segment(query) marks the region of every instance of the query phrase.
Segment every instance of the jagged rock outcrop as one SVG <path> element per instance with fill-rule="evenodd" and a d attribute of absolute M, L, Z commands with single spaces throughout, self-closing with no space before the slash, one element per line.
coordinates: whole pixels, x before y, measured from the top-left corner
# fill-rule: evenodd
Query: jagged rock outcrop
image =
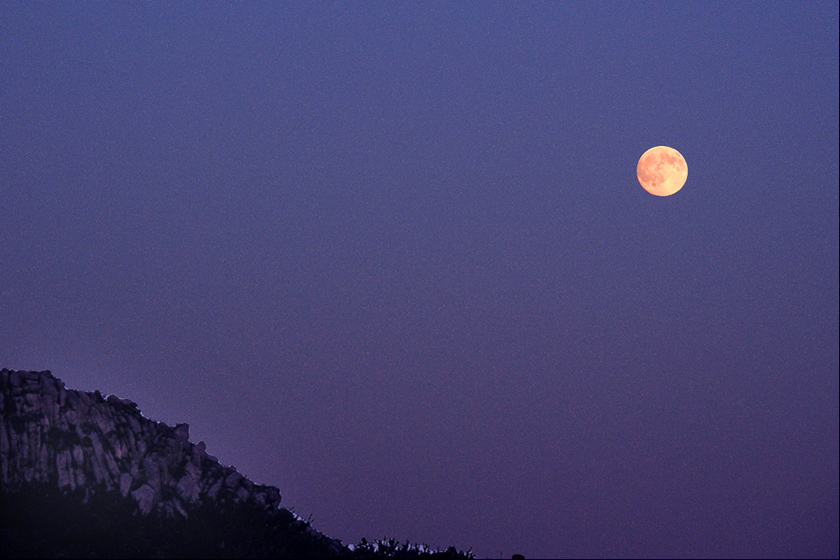
<path fill-rule="evenodd" d="M 64 383 L 48 371 L 30 372 L 1 369 L 0 380 L 0 557 L 170 558 L 175 557 L 260 558 L 389 558 L 470 559 L 473 554 L 451 548 L 436 551 L 407 542 L 401 545 L 393 539 L 346 545 L 321 533 L 291 511 L 280 507 L 281 495 L 276 487 L 256 484 L 207 453 L 205 444 L 189 442 L 189 426 L 181 423 L 173 427 L 144 417 L 134 402 L 112 395 L 66 389 Z"/>
<path fill-rule="evenodd" d="M 251 504 L 270 512 L 280 509 L 281 495 L 277 488 L 253 483 L 231 466 L 222 466 L 215 457 L 207 453 L 204 442 L 189 442 L 189 426 L 181 423 L 173 427 L 149 419 L 142 415 L 136 403 L 113 395 L 103 396 L 99 391 L 87 392 L 66 389 L 64 383 L 49 372 L 26 372 L 1 369 L 0 375 L 0 487 L 5 493 L 31 483 L 46 483 L 68 490 L 113 490 L 136 501 L 140 512 L 186 517 L 189 504 L 210 501 L 216 504 Z M 336 554 L 344 548 L 338 540 L 328 538 L 301 521 L 306 532 L 316 539 L 328 542 Z"/>

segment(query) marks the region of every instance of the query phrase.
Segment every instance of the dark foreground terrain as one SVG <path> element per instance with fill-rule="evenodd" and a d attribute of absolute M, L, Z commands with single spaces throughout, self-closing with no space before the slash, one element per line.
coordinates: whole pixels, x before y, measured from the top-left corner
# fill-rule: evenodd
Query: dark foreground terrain
<path fill-rule="evenodd" d="M 230 465 L 223 465 L 206 451 L 205 442 L 189 442 L 189 424 L 183 423 L 173 427 L 144 417 L 135 402 L 112 395 L 68 389 L 48 371 L 28 372 L 1 369 L 0 374 L 0 558 L 52 558 L 470 558 L 472 554 L 451 548 L 441 552 L 392 540 L 347 545 L 320 532 L 281 504 L 279 488 L 254 483 Z"/>
<path fill-rule="evenodd" d="M 190 507 L 187 517 L 154 514 L 140 515 L 134 502 L 115 492 L 91 492 L 85 502 L 85 491 L 66 492 L 38 483 L 12 493 L 4 493 L 0 502 L 0 558 L 358 558 L 426 558 L 443 559 L 472 558 L 471 554 L 451 548 L 445 551 L 432 551 L 407 543 L 401 544 L 393 540 L 368 543 L 365 539 L 358 545 L 336 549 L 327 542 L 313 537 L 306 531 L 310 524 L 283 508 L 270 515 L 258 507 L 240 503 L 224 507 L 201 505 Z"/>

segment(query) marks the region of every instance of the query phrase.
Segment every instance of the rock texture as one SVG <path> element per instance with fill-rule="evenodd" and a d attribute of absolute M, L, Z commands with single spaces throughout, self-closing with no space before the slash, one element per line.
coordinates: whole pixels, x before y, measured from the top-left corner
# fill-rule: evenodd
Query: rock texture
<path fill-rule="evenodd" d="M 4 491 L 13 491 L 28 483 L 48 483 L 61 489 L 93 491 L 111 490 L 133 499 L 142 514 L 155 512 L 170 516 L 187 517 L 187 505 L 209 500 L 216 504 L 237 503 L 253 504 L 269 512 L 279 510 L 281 492 L 275 487 L 256 484 L 237 472 L 235 467 L 221 465 L 216 458 L 207 453 L 204 442 L 189 442 L 189 425 L 181 424 L 171 427 L 144 417 L 134 402 L 113 395 L 103 396 L 99 391 L 87 392 L 66 389 L 62 381 L 48 371 L 26 372 L 1 369 L 0 374 L 0 485 Z M 301 521 L 313 538 L 329 541 L 330 547 L 337 553 L 344 548 L 338 540 L 328 538 Z"/>
<path fill-rule="evenodd" d="M 64 383 L 48 371 L 30 372 L 1 369 L 0 378 L 0 556 L 31 558 L 79 557 L 94 558 L 132 557 L 299 558 L 393 558 L 470 559 L 474 555 L 451 548 L 435 551 L 424 546 L 384 539 L 347 546 L 321 533 L 287 509 L 280 507 L 281 496 L 278 488 L 256 484 L 207 453 L 204 442 L 190 443 L 188 424 L 171 426 L 145 418 L 134 402 L 112 395 L 66 389 Z"/>

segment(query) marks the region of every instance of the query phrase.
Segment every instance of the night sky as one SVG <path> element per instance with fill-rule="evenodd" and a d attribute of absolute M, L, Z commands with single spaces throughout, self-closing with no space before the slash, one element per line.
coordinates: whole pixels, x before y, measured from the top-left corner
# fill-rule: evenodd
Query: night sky
<path fill-rule="evenodd" d="M 86 3 L 2 1 L 0 19 L 0 367 L 51 371 L 70 387 L 130 397 L 152 420 L 191 424 L 191 439 L 253 480 L 281 488 L 284 504 L 345 544 L 384 536 L 472 550 L 479 556 L 838 556 L 838 2 L 525 2 Z M 636 181 L 636 163 L 648 147 L 674 146 L 688 161 L 688 183 L 672 197 L 652 197 Z"/>

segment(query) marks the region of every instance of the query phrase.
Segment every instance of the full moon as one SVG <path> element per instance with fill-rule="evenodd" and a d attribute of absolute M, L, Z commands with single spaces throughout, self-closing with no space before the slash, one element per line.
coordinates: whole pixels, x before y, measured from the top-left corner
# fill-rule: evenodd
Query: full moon
<path fill-rule="evenodd" d="M 651 194 L 663 197 L 673 195 L 683 187 L 687 179 L 688 174 L 687 163 L 679 151 L 666 146 L 657 146 L 646 151 L 639 160 L 637 168 L 637 176 L 641 186 Z"/>

